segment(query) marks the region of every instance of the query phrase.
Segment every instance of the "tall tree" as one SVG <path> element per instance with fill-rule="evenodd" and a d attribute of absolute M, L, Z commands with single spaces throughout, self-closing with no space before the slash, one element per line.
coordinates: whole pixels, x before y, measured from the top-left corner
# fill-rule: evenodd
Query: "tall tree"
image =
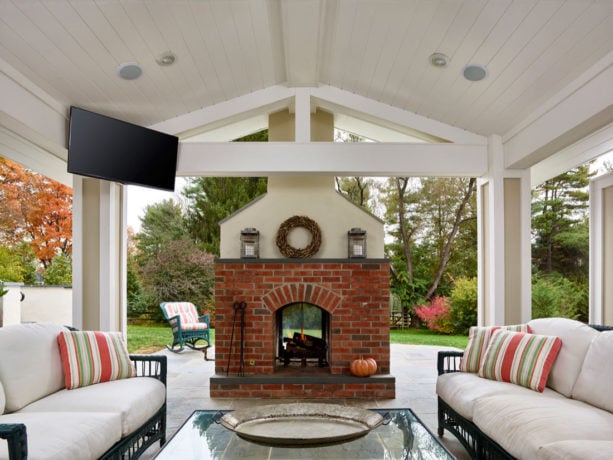
<path fill-rule="evenodd" d="M 72 251 L 72 192 L 70 188 L 58 182 L 24 168 L 15 163 L 0 157 L 0 243 L 10 246 L 15 246 L 26 240 L 45 269 L 57 255 L 70 256 Z"/>
<path fill-rule="evenodd" d="M 374 182 L 372 178 L 360 177 L 335 177 L 337 190 L 347 197 L 352 202 L 370 212 L 374 211 L 371 202 L 373 198 L 371 191 L 374 186 Z"/>
<path fill-rule="evenodd" d="M 170 243 L 181 239 L 187 237 L 187 232 L 181 207 L 171 199 L 168 199 L 163 201 L 146 207 L 144 215 L 141 219 L 141 231 L 134 236 L 135 244 L 137 251 L 137 258 L 140 262 L 140 265 L 144 265 L 147 260 L 155 260 L 158 254 Z"/>
<path fill-rule="evenodd" d="M 476 180 L 472 178 L 423 178 L 394 177 L 389 179 L 382 191 L 387 211 L 386 220 L 394 241 L 386 246 L 392 261 L 393 271 L 392 286 L 395 292 L 406 302 L 413 304 L 430 299 L 439 291 L 455 252 L 459 249 L 469 254 L 465 257 L 456 257 L 454 268 L 457 272 L 448 276 L 451 280 L 455 276 L 476 276 L 464 270 L 464 265 L 470 268 L 475 264 L 467 264 L 463 259 L 476 260 L 476 217 L 475 188 Z M 474 247 L 457 244 L 471 241 Z"/>
<path fill-rule="evenodd" d="M 198 244 L 211 254 L 219 255 L 219 247 L 220 233 L 219 222 L 265 192 L 267 182 L 266 178 L 253 177 L 249 178 L 223 177 L 203 177 L 193 179 L 183 192 L 188 202 L 188 206 L 186 219 L 189 232 Z"/>
<path fill-rule="evenodd" d="M 588 187 L 590 179 L 594 174 L 590 172 L 590 164 L 585 164 L 553 178 L 536 187 L 533 194 L 532 211 L 533 246 L 532 252 L 534 265 L 539 272 L 549 274 L 556 272 L 568 276 L 587 276 L 589 264 L 589 228 L 587 211 L 589 207 L 589 194 Z"/>

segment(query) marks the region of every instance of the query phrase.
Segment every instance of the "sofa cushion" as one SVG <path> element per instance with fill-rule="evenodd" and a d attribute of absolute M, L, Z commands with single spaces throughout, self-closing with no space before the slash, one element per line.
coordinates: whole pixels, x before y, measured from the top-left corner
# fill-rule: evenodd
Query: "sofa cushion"
<path fill-rule="evenodd" d="M 4 387 L 6 402 L 6 412 L 12 412 L 20 409 L 30 403 L 64 387 L 64 379 L 57 338 L 59 332 L 66 329 L 61 326 L 41 323 L 22 324 L 10 325 L 0 328 L 0 380 Z"/>
<path fill-rule="evenodd" d="M 467 345 L 460 362 L 460 370 L 464 372 L 471 372 L 476 373 L 478 372 L 490 340 L 492 335 L 496 330 L 503 329 L 519 332 L 531 332 L 527 324 L 521 325 L 499 326 L 489 326 L 485 327 L 473 326 L 469 329 L 469 337 Z"/>
<path fill-rule="evenodd" d="M 566 398 L 544 398 L 543 394 L 528 390 L 521 399 L 514 395 L 499 395 L 484 397 L 475 402 L 473 414 L 473 422 L 489 437 L 497 442 L 515 458 L 536 459 L 540 447 L 552 443 L 572 439 L 595 440 L 605 440 L 609 441 L 613 439 L 613 414 L 582 402 Z"/>
<path fill-rule="evenodd" d="M 0 415 L 4 413 L 6 400 L 5 399 L 4 389 L 2 384 L 0 381 Z"/>
<path fill-rule="evenodd" d="M 157 412 L 164 404 L 166 392 L 166 388 L 159 380 L 149 377 L 135 377 L 135 378 L 111 381 L 70 390 L 63 389 L 23 408 L 21 413 L 65 411 L 66 412 L 115 412 L 121 415 L 121 431 L 123 436 L 130 434 Z"/>
<path fill-rule="evenodd" d="M 538 451 L 538 460 L 610 460 L 613 456 L 613 441 L 579 440 L 565 440 L 544 445 Z"/>
<path fill-rule="evenodd" d="M 521 398 L 528 394 L 534 393 L 532 390 L 510 383 L 484 379 L 476 374 L 460 372 L 454 372 L 438 376 L 436 384 L 436 391 L 437 395 L 462 416 L 469 420 L 473 420 L 473 415 L 474 405 L 477 400 L 484 397 L 500 394 L 512 395 L 516 398 Z M 539 395 L 546 397 L 564 399 L 564 396 L 550 389 L 545 388 L 544 392 Z"/>
<path fill-rule="evenodd" d="M 562 318 L 543 318 L 532 320 L 528 323 L 533 333 L 538 334 L 556 336 L 562 340 L 562 346 L 550 373 L 547 386 L 570 398 L 573 388 L 580 372 L 587 350 L 592 340 L 600 333 L 583 323 L 573 320 Z"/>
<path fill-rule="evenodd" d="M 541 392 L 544 390 L 549 373 L 561 347 L 561 340 L 556 337 L 497 330 L 492 337 L 479 371 L 479 376 L 489 379 L 513 383 Z"/>
<path fill-rule="evenodd" d="M 129 358 L 127 349 L 120 333 L 116 332 L 86 331 L 63 331 L 57 336 L 65 377 L 65 385 L 67 389 L 71 389 L 108 381 L 131 377 L 135 375 L 135 370 Z"/>
<path fill-rule="evenodd" d="M 44 413 L 23 413 L 19 412 L 0 416 L 0 423 L 22 423 L 26 425 L 28 444 L 28 458 L 35 460 L 79 460 L 98 459 L 121 438 L 120 421 L 120 415 L 113 413 L 68 413 L 64 412 Z M 7 444 L 5 440 L 0 440 L 0 460 L 8 459 Z"/>
<path fill-rule="evenodd" d="M 613 331 L 608 332 L 601 332 L 592 342 L 586 354 L 584 362 L 580 373 L 572 392 L 572 397 L 579 400 L 586 402 L 600 408 L 613 412 L 613 391 L 611 391 L 611 384 L 613 381 Z"/>

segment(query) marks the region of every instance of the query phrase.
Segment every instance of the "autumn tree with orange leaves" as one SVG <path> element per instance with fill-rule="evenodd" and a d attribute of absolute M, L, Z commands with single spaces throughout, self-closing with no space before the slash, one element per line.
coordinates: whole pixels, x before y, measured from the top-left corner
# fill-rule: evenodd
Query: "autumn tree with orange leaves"
<path fill-rule="evenodd" d="M 63 184 L 29 170 L 7 159 L 0 158 L 0 246 L 15 247 L 27 241 L 45 270 L 50 266 L 52 260 L 59 255 L 70 256 L 72 251 L 72 190 Z"/>

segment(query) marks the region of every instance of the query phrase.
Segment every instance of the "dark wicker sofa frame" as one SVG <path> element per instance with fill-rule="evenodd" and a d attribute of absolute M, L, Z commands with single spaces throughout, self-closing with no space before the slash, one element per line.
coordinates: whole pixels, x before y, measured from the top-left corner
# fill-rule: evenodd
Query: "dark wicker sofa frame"
<path fill-rule="evenodd" d="M 476 425 L 459 414 L 438 396 L 438 435 L 443 436 L 445 428 L 456 437 L 472 457 L 478 459 L 515 459 L 508 452 L 497 443 L 482 432 Z M 439 351 L 438 355 L 437 366 L 438 375 L 453 372 L 460 372 L 459 367 L 460 359 L 464 353 L 460 351 Z M 598 331 L 613 330 L 613 326 L 589 325 Z"/>
<path fill-rule="evenodd" d="M 152 445 L 159 440 L 162 447 L 166 440 L 166 401 L 163 406 L 148 420 L 140 427 L 128 436 L 115 443 L 100 459 L 109 460 L 128 460 L 137 459 Z M 9 455 L 9 460 L 26 460 L 28 457 L 26 425 L 22 424 L 0 424 L 0 437 L 7 440 Z M 154 355 L 129 355 L 137 370 L 137 377 L 153 377 L 159 380 L 166 386 L 167 366 L 167 357 Z"/>

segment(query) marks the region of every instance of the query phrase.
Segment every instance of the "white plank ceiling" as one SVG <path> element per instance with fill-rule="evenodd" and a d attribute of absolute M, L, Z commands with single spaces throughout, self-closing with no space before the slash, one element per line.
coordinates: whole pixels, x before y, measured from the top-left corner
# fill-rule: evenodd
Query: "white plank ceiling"
<path fill-rule="evenodd" d="M 0 0 L 0 58 L 63 104 L 84 107 L 142 125 L 150 125 L 276 85 L 313 87 L 327 85 L 482 135 L 506 133 L 613 50 L 613 0 L 165 0 Z M 120 63 L 136 62 L 144 69 L 141 77 L 132 81 L 121 80 L 116 73 Z M 482 82 L 469 82 L 462 77 L 463 66 L 474 63 L 487 67 L 488 75 Z M 434 51 L 446 54 L 450 59 L 447 68 L 431 67 L 428 58 Z M 155 58 L 169 49 L 178 57 L 173 66 L 160 67 Z"/>

